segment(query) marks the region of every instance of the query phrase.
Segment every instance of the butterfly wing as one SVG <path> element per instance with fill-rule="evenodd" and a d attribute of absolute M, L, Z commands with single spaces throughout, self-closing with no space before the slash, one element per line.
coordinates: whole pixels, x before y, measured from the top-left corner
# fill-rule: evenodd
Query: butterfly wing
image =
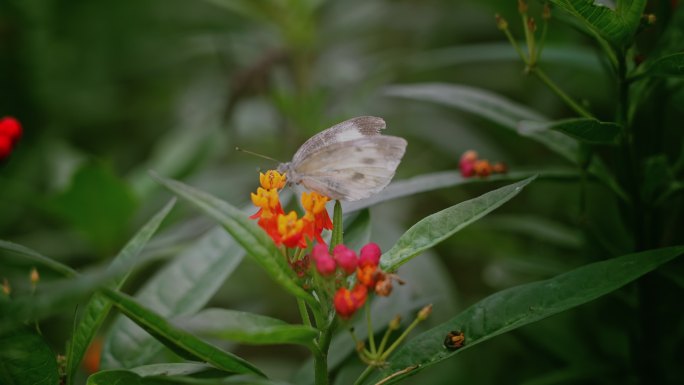
<path fill-rule="evenodd" d="M 333 143 L 341 142 L 345 142 L 366 137 L 378 136 L 382 130 L 386 128 L 385 122 L 382 118 L 369 116 L 361 116 L 344 121 L 329 128 L 315 135 L 306 141 L 298 150 L 293 157 L 292 163 L 300 162 L 311 154 L 316 152 L 320 149 Z"/>
<path fill-rule="evenodd" d="M 407 143 L 403 138 L 379 135 L 370 137 L 362 137 L 357 139 L 334 143 L 321 147 L 317 150 L 298 162 L 292 161 L 292 169 L 297 173 L 296 177 L 306 188 L 320 193 L 333 199 L 348 201 L 353 201 L 365 198 L 380 191 L 389 184 L 404 154 Z"/>

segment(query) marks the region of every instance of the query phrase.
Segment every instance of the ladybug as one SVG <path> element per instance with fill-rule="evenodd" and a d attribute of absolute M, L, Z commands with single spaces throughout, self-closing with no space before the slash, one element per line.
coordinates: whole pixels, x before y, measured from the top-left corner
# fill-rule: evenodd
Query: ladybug
<path fill-rule="evenodd" d="M 450 331 L 446 336 L 444 340 L 444 346 L 449 350 L 457 350 L 465 345 L 465 334 L 461 331 Z"/>

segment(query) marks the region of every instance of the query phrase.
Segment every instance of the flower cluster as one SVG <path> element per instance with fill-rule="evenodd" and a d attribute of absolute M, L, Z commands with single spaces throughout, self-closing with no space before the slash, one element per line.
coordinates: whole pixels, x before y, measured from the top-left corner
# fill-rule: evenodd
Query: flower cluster
<path fill-rule="evenodd" d="M 337 274 L 338 278 L 343 278 L 355 274 L 356 280 L 352 288 L 348 288 L 346 279 L 339 279 L 340 287 L 336 290 L 333 301 L 337 314 L 344 319 L 350 318 L 358 309 L 364 305 L 369 293 L 374 291 L 377 295 L 386 296 L 391 295 L 392 287 L 392 278 L 403 284 L 395 275 L 384 273 L 379 267 L 381 251 L 378 245 L 374 243 L 369 243 L 360 249 L 358 257 L 354 251 L 343 245 L 337 245 L 330 254 L 325 246 L 319 244 L 313 248 L 312 256 L 319 274 L 325 277 Z"/>
<path fill-rule="evenodd" d="M 267 173 L 260 173 L 260 187 L 251 196 L 253 204 L 259 208 L 258 212 L 251 216 L 253 220 L 258 218 L 258 225 L 272 238 L 276 245 L 291 248 L 305 249 L 308 241 L 324 242 L 320 233 L 325 229 L 332 229 L 332 223 L 325 206 L 330 199 L 316 192 L 302 193 L 302 205 L 306 211 L 305 215 L 300 218 L 294 210 L 286 214 L 281 205 L 278 192 L 286 185 L 286 175 L 270 169 Z"/>
<path fill-rule="evenodd" d="M 503 174 L 507 172 L 507 167 L 504 163 L 500 162 L 492 164 L 486 159 L 479 159 L 476 151 L 469 150 L 462 155 L 459 162 L 459 167 L 461 175 L 465 178 L 469 178 L 474 176 L 478 176 L 482 178 L 486 177 L 492 174 Z"/>
<path fill-rule="evenodd" d="M 22 128 L 19 122 L 15 119 L 11 117 L 5 117 L 0 120 L 0 160 L 7 158 L 11 153 L 15 145 L 16 145 L 22 134 Z"/>
<path fill-rule="evenodd" d="M 295 211 L 285 212 L 279 199 L 279 192 L 286 184 L 286 175 L 272 170 L 260 174 L 260 187 L 251 196 L 252 202 L 260 209 L 249 218 L 258 220 L 258 224 L 271 238 L 280 249 L 292 269 L 296 274 L 302 287 L 308 290 L 313 289 L 321 292 L 321 297 L 331 300 L 338 315 L 344 319 L 350 318 L 365 303 L 370 292 L 383 296 L 389 296 L 392 290 L 392 279 L 402 283 L 395 275 L 383 272 L 379 267 L 381 251 L 376 243 L 368 243 L 357 253 L 342 244 L 329 247 L 321 235 L 323 230 L 333 230 L 333 224 L 326 209 L 328 198 L 316 192 L 302 192 L 301 201 L 306 214 L 300 217 Z M 349 276 L 355 276 L 354 283 L 350 286 Z"/>

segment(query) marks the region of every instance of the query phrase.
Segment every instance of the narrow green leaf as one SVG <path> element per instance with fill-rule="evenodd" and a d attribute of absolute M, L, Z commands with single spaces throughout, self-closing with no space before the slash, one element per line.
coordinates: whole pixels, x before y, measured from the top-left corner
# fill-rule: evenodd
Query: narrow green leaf
<path fill-rule="evenodd" d="M 34 331 L 26 329 L 19 329 L 0 335 L 0 383 L 8 385 L 57 385 L 59 380 L 56 356 L 41 336 Z"/>
<path fill-rule="evenodd" d="M 290 385 L 281 381 L 273 381 L 265 378 L 247 374 L 225 376 L 202 373 L 198 373 L 194 376 L 184 376 L 169 374 L 163 374 L 146 376 L 137 373 L 137 368 L 130 370 L 108 370 L 99 372 L 92 375 L 88 378 L 87 385 L 171 385 L 175 384 L 184 385 L 210 385 L 223 384 L 227 385 L 232 384 L 247 385 Z"/>
<path fill-rule="evenodd" d="M 684 253 L 684 245 L 631 254 L 608 260 L 589 264 L 547 280 L 522 285 L 498 292 L 473 305 L 452 319 L 413 338 L 390 357 L 389 365 L 382 373 L 383 378 L 407 369 L 405 373 L 392 378 L 386 383 L 393 383 L 463 351 L 496 336 L 586 303 L 617 289 Z M 443 339 L 451 330 L 462 330 L 465 334 L 465 344 L 461 349 L 450 351 L 443 346 Z"/>
<path fill-rule="evenodd" d="M 226 232 L 223 228 L 217 226 L 208 232 L 150 278 L 135 295 L 137 301 L 163 316 L 168 318 L 183 315 L 193 314 L 203 308 L 221 286 L 228 276 L 233 273 L 242 260 L 245 252 Z M 102 364 L 103 368 L 133 367 L 147 364 L 164 346 L 129 319 L 119 316 L 112 325 L 104 344 L 102 355 Z"/>
<path fill-rule="evenodd" d="M 650 64 L 644 63 L 647 69 L 645 73 L 649 76 L 662 77 L 680 77 L 684 76 L 684 51 L 661 57 L 655 60 Z"/>
<path fill-rule="evenodd" d="M 78 275 L 78 272 L 70 267 L 45 256 L 44 256 L 36 251 L 21 245 L 6 241 L 0 240 L 0 250 L 17 254 L 28 260 L 35 262 L 40 267 L 45 267 L 66 277 L 72 277 Z"/>
<path fill-rule="evenodd" d="M 433 102 L 458 108 L 482 117 L 508 128 L 515 129 L 519 121 L 524 120 L 542 121 L 547 119 L 544 116 L 522 105 L 511 101 L 492 92 L 474 87 L 460 85 L 436 83 L 420 83 L 422 84 L 400 85 L 385 87 L 385 94 L 389 96 L 406 98 Z"/>
<path fill-rule="evenodd" d="M 527 130 L 519 128 L 519 122 L 526 121 L 544 122 L 548 120 L 538 113 L 491 92 L 471 87 L 458 85 L 433 83 L 386 87 L 387 95 L 432 102 L 461 109 L 485 118 L 521 135 L 526 136 L 542 144 L 575 164 L 578 162 L 579 146 L 577 141 L 559 132 L 548 130 Z M 593 157 L 588 170 L 617 194 L 624 202 L 629 202 L 630 198 L 621 187 L 607 168 L 598 157 Z"/>
<path fill-rule="evenodd" d="M 153 173 L 154 178 L 167 188 L 190 202 L 221 224 L 247 252 L 249 256 L 262 266 L 271 277 L 293 295 L 303 300 L 313 308 L 318 309 L 319 305 L 317 301 L 297 284 L 293 272 L 268 235 L 242 212 L 233 206 L 211 195 L 179 182 L 161 177 Z"/>
<path fill-rule="evenodd" d="M 72 384 L 75 375 L 88 348 L 111 308 L 111 303 L 101 293 L 95 293 L 83 310 L 81 319 L 74 331 L 68 350 L 66 371 L 68 384 Z M 122 267 L 129 266 L 133 264 L 138 256 L 175 204 L 175 199 L 171 199 L 153 218 L 148 221 L 126 245 L 111 263 L 108 270 L 112 271 L 123 270 Z M 108 286 L 118 290 L 129 275 L 130 271 Z"/>
<path fill-rule="evenodd" d="M 170 383 L 175 380 L 182 381 L 184 380 L 191 381 L 193 377 L 188 376 L 196 376 L 204 378 L 216 378 L 225 377 L 225 373 L 216 369 L 209 365 L 197 363 L 168 363 L 166 364 L 157 364 L 141 366 L 128 370 L 106 370 L 95 373 L 88 377 L 87 385 L 137 385 L 157 383 L 163 383 L 166 378 Z M 158 378 L 159 382 L 152 380 Z M 145 379 L 148 377 L 154 377 L 151 379 Z"/>
<path fill-rule="evenodd" d="M 206 309 L 193 316 L 174 320 L 173 324 L 183 329 L 203 337 L 216 338 L 249 344 L 295 344 L 310 346 L 314 338 L 318 335 L 318 331 L 311 327 L 303 325 L 293 325 L 277 319 L 250 313 L 225 309 Z"/>
<path fill-rule="evenodd" d="M 610 122 L 602 122 L 594 119 L 582 118 L 577 118 L 550 122 L 534 122 L 526 121 L 520 122 L 519 130 L 531 132 L 535 130 L 541 131 L 546 130 L 552 130 L 560 132 L 587 144 L 596 145 L 617 145 L 622 131 L 622 127 L 616 123 Z"/>
<path fill-rule="evenodd" d="M 562 169 L 543 169 L 528 171 L 515 171 L 504 174 L 492 175 L 485 178 L 463 178 L 458 171 L 443 171 L 425 174 L 402 180 L 395 181 L 391 183 L 380 193 L 368 198 L 353 202 L 343 202 L 343 208 L 344 213 L 348 213 L 373 206 L 379 203 L 414 195 L 418 193 L 462 185 L 495 182 L 515 181 L 531 177 L 537 175 L 541 179 L 579 179 L 577 171 L 570 169 Z"/>
<path fill-rule="evenodd" d="M 172 350 L 182 355 L 206 362 L 221 370 L 238 373 L 252 373 L 263 375 L 261 371 L 250 363 L 239 357 L 216 347 L 200 339 L 185 331 L 172 326 L 165 318 L 141 305 L 128 295 L 106 288 L 103 292 L 120 311 Z"/>
<path fill-rule="evenodd" d="M 463 228 L 476 221 L 514 197 L 528 184 L 536 177 L 532 177 L 484 194 L 479 197 L 460 203 L 424 218 L 403 234 L 394 246 L 381 257 L 381 265 L 384 271 L 393 271 L 417 255 L 441 242 Z"/>

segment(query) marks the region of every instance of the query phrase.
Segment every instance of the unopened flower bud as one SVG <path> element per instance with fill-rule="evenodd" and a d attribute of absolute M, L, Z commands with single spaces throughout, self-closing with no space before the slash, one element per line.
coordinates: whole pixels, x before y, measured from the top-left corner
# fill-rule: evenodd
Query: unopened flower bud
<path fill-rule="evenodd" d="M 503 31 L 508 29 L 508 22 L 502 17 L 498 14 L 496 14 L 495 17 L 496 22 L 497 26 L 498 29 Z"/>
<path fill-rule="evenodd" d="M 549 5 L 549 3 L 544 3 L 543 9 L 542 12 L 542 18 L 547 21 L 551 19 L 551 9 Z"/>
<path fill-rule="evenodd" d="M 423 321 L 427 319 L 431 313 L 433 305 L 429 304 L 422 308 L 418 313 L 417 318 L 419 321 Z"/>
<path fill-rule="evenodd" d="M 399 329 L 401 322 L 401 317 L 398 315 L 396 315 L 390 322 L 388 326 L 389 329 L 391 330 L 395 330 Z"/>
<path fill-rule="evenodd" d="M 498 162 L 492 165 L 492 172 L 496 174 L 505 174 L 508 170 L 506 163 Z"/>
<path fill-rule="evenodd" d="M 644 17 L 645 20 L 648 25 L 654 25 L 657 20 L 656 16 L 653 14 L 645 14 Z"/>
<path fill-rule="evenodd" d="M 527 27 L 529 31 L 533 33 L 536 31 L 537 27 L 536 23 L 533 17 L 530 17 L 527 22 Z"/>
<path fill-rule="evenodd" d="M 2 289 L 3 293 L 7 296 L 9 296 L 11 292 L 11 288 L 9 282 L 6 278 L 3 278 L 3 282 Z"/>
<path fill-rule="evenodd" d="M 474 170 L 474 174 L 480 177 L 486 177 L 492 174 L 492 168 L 488 160 L 479 160 L 474 163 L 473 168 Z"/>
<path fill-rule="evenodd" d="M 518 9 L 519 13 L 524 14 L 526 14 L 528 10 L 528 6 L 525 0 L 518 0 Z"/>
<path fill-rule="evenodd" d="M 36 268 L 35 267 L 31 269 L 30 276 L 30 280 L 31 284 L 35 287 L 39 281 L 40 279 L 39 273 L 38 272 Z"/>

